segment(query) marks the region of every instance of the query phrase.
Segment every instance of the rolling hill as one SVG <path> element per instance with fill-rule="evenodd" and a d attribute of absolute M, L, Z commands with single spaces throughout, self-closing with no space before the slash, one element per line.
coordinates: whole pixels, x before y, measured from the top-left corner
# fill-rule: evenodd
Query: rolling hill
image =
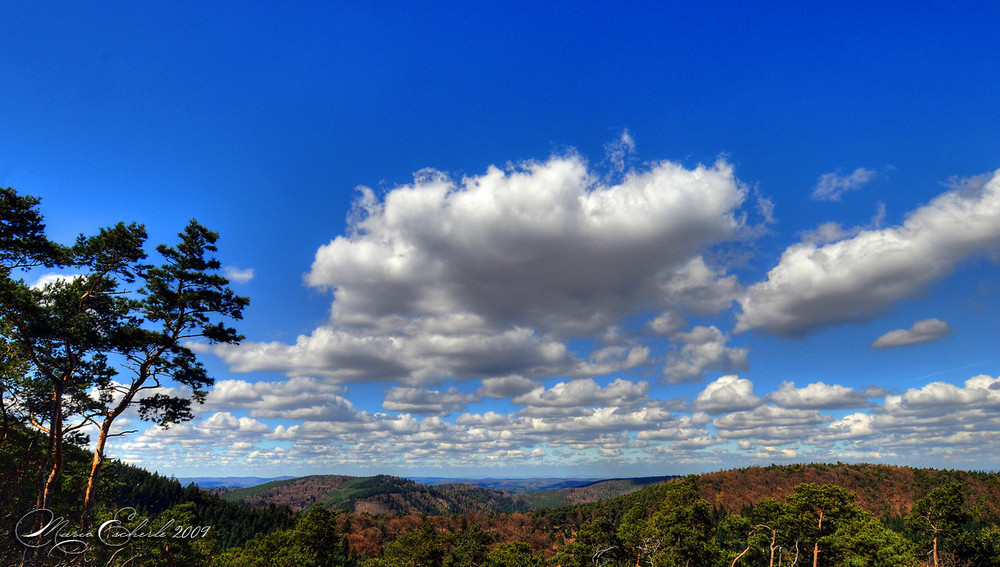
<path fill-rule="evenodd" d="M 286 505 L 295 510 L 301 510 L 320 502 L 325 508 L 379 514 L 445 515 L 466 512 L 483 512 L 490 513 L 524 511 L 527 507 L 510 495 L 496 490 L 464 484 L 444 484 L 436 486 L 425 486 L 410 480 L 384 475 L 368 477 L 356 477 L 337 475 L 315 475 L 288 480 L 271 482 L 248 488 L 221 492 L 222 498 L 251 506 Z"/>
<path fill-rule="evenodd" d="M 327 508 L 374 514 L 398 514 L 441 515 L 473 512 L 488 513 L 520 512 L 599 501 L 629 493 L 674 477 L 657 477 L 592 481 L 578 487 L 572 480 L 569 487 L 527 492 L 524 486 L 515 487 L 515 493 L 464 483 L 443 483 L 429 486 L 407 479 L 384 475 L 368 477 L 355 477 L 339 475 L 314 475 L 294 479 L 274 481 L 251 487 L 225 490 L 218 492 L 223 499 L 256 507 L 272 505 L 288 506 L 294 510 L 303 510 L 318 502 Z M 564 483 L 554 482 L 548 486 L 564 486 Z M 493 479 L 492 483 L 503 483 Z"/>

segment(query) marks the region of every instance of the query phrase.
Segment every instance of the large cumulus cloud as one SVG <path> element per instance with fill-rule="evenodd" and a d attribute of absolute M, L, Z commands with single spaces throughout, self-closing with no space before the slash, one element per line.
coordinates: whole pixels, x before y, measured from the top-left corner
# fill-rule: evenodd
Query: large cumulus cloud
<path fill-rule="evenodd" d="M 648 312 L 709 313 L 727 308 L 740 291 L 735 278 L 711 266 L 704 255 L 707 247 L 739 237 L 744 221 L 739 209 L 746 194 L 727 162 L 689 168 L 670 162 L 655 163 L 623 176 L 621 183 L 607 184 L 579 156 L 571 155 L 505 168 L 490 167 L 485 174 L 457 179 L 435 171 L 420 172 L 413 182 L 381 195 L 362 187 L 346 233 L 319 248 L 305 281 L 311 286 L 330 291 L 334 298 L 327 323 L 292 343 L 252 343 L 215 349 L 236 371 L 272 370 L 295 376 L 322 376 L 338 382 L 400 380 L 414 385 L 436 380 L 500 377 L 595 376 L 652 362 L 645 347 L 599 346 L 590 352 L 569 351 L 567 344 L 574 339 L 613 335 L 624 317 Z"/>

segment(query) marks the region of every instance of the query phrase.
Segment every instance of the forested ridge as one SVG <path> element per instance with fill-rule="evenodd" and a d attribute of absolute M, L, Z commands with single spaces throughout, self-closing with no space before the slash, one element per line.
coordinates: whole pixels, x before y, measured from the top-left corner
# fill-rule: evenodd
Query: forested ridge
<path fill-rule="evenodd" d="M 490 513 L 519 512 L 604 500 L 639 490 L 643 487 L 675 477 L 667 476 L 629 479 L 611 479 L 591 482 L 581 486 L 512 493 L 465 483 L 442 483 L 429 486 L 407 479 L 385 475 L 358 477 L 339 475 L 312 475 L 304 477 L 274 481 L 246 488 L 215 489 L 223 499 L 253 506 L 285 505 L 297 511 L 318 503 L 329 509 L 376 514 L 410 514 L 439 515 L 472 512 Z"/>

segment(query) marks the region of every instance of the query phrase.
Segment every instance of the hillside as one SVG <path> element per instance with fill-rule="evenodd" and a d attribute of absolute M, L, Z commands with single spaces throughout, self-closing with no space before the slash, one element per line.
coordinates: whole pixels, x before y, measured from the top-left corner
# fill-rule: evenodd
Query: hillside
<path fill-rule="evenodd" d="M 508 494 L 496 490 L 464 484 L 444 484 L 436 486 L 426 486 L 410 480 L 390 476 L 356 477 L 336 475 L 315 475 L 288 480 L 272 482 L 249 488 L 228 491 L 220 494 L 224 499 L 260 508 L 272 504 L 288 506 L 294 510 L 302 510 L 318 502 L 328 508 L 373 514 L 392 514 L 441 515 L 469 512 L 500 513 L 526 510 L 527 506 Z"/>
<path fill-rule="evenodd" d="M 466 483 L 448 483 L 429 486 L 406 479 L 391 476 L 355 477 L 339 475 L 314 475 L 295 479 L 274 481 L 247 488 L 219 491 L 223 499 L 255 507 L 262 507 L 270 505 L 287 506 L 294 510 L 303 510 L 318 502 L 330 509 L 373 514 L 392 514 L 441 515 L 477 512 L 482 513 L 519 512 L 594 502 L 630 493 L 655 483 L 675 478 L 670 476 L 592 481 L 576 487 L 576 481 L 568 481 L 569 487 L 555 479 L 549 485 L 561 488 L 528 492 L 514 481 L 509 485 L 519 492 L 512 493 Z M 502 484 L 501 480 L 492 480 L 493 484 Z"/>
<path fill-rule="evenodd" d="M 393 476 L 354 477 L 339 475 L 315 475 L 295 479 L 275 481 L 248 488 L 226 490 L 219 493 L 223 499 L 255 507 L 264 507 L 273 504 L 301 511 L 318 502 L 328 508 L 369 514 L 430 515 L 523 512 L 603 502 L 614 507 L 619 500 L 626 506 L 633 502 L 656 498 L 657 484 L 677 478 L 670 476 L 602 480 L 567 488 L 514 493 L 462 483 L 440 484 L 429 486 Z M 950 482 L 961 482 L 968 487 L 970 504 L 1000 514 L 1000 474 L 869 464 L 797 464 L 746 468 L 700 474 L 697 479 L 699 497 L 733 514 L 763 498 L 782 499 L 801 483 L 830 484 L 840 486 L 856 494 L 860 506 L 880 517 L 901 516 L 918 500 L 934 487 Z"/>
<path fill-rule="evenodd" d="M 275 478 L 247 477 L 182 477 L 176 479 L 183 485 L 194 484 L 204 490 L 235 488 L 245 488 L 255 486 L 269 482 L 279 480 L 286 480 L 296 478 L 292 476 L 283 476 Z"/>
<path fill-rule="evenodd" d="M 899 517 L 906 514 L 916 501 L 928 494 L 933 488 L 954 482 L 962 484 L 969 504 L 979 516 L 1000 518 L 1000 474 L 994 473 L 922 468 L 876 464 L 816 464 L 805 464 L 758 466 L 707 473 L 678 478 L 693 478 L 697 487 L 698 497 L 729 513 L 738 513 L 765 498 L 772 498 L 782 501 L 800 484 L 809 483 L 821 485 L 830 484 L 844 488 L 855 494 L 860 507 L 881 518 Z M 622 495 L 596 501 L 585 508 L 602 507 L 618 515 L 635 506 L 655 508 L 662 499 L 667 483 L 657 483 Z M 558 514 L 574 513 L 579 507 L 567 506 L 559 509 Z"/>
<path fill-rule="evenodd" d="M 730 512 L 738 512 L 742 507 L 768 497 L 780 499 L 790 493 L 795 486 L 804 483 L 831 484 L 843 487 L 856 494 L 861 507 L 879 516 L 898 516 L 906 513 L 914 503 L 935 487 L 951 482 L 960 482 L 967 487 L 969 503 L 973 506 L 1000 514 L 1000 475 L 993 473 L 917 468 L 876 464 L 802 464 L 746 468 L 702 474 L 698 479 L 700 497 Z"/>
<path fill-rule="evenodd" d="M 527 478 L 462 478 L 440 477 L 407 477 L 420 484 L 431 486 L 446 484 L 466 484 L 488 488 L 512 494 L 518 494 L 577 487 L 589 485 L 604 480 L 599 478 L 567 478 L 549 477 Z"/>
<path fill-rule="evenodd" d="M 580 486 L 547 490 L 522 495 L 520 498 L 527 503 L 529 509 L 536 510 L 565 506 L 598 502 L 628 494 L 642 489 L 648 486 L 676 478 L 676 476 L 659 476 L 655 477 L 632 478 L 599 480 Z"/>

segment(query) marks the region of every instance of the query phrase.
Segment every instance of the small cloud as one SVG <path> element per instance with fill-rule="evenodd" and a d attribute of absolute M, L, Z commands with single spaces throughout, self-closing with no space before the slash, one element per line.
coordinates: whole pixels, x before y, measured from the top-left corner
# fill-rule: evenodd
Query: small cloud
<path fill-rule="evenodd" d="M 884 334 L 870 345 L 874 348 L 889 348 L 919 344 L 933 341 L 949 335 L 951 331 L 947 323 L 938 319 L 931 319 L 919 320 L 913 324 L 910 329 L 897 329 Z"/>
<path fill-rule="evenodd" d="M 802 240 L 811 244 L 820 245 L 831 243 L 845 238 L 851 236 L 851 233 L 843 228 L 839 223 L 833 222 L 828 222 L 821 225 L 814 230 L 810 231 L 806 231 L 802 233 Z"/>
<path fill-rule="evenodd" d="M 713 414 L 753 409 L 761 405 L 762 400 L 753 393 L 753 383 L 749 380 L 740 378 L 735 375 L 727 375 L 719 378 L 706 386 L 693 402 L 694 408 L 700 411 Z"/>
<path fill-rule="evenodd" d="M 476 392 L 478 396 L 499 399 L 516 397 L 542 387 L 539 383 L 518 375 L 509 375 L 511 376 L 486 378 L 482 382 L 482 386 Z"/>
<path fill-rule="evenodd" d="M 47 285 L 59 283 L 68 283 L 82 276 L 79 274 L 73 274 L 69 275 L 65 274 L 58 274 L 51 273 L 40 276 L 30 287 L 36 290 L 43 290 Z"/>
<path fill-rule="evenodd" d="M 473 394 L 460 392 L 453 387 L 444 392 L 418 387 L 398 386 L 387 390 L 381 407 L 388 411 L 411 413 L 421 415 L 439 415 L 444 416 L 464 409 L 466 405 L 479 401 L 479 397 Z"/>
<path fill-rule="evenodd" d="M 978 194 L 994 176 L 996 172 L 987 172 L 978 175 L 970 176 L 951 176 L 943 185 L 954 192 Z"/>
<path fill-rule="evenodd" d="M 787 409 L 846 409 L 867 407 L 872 404 L 867 400 L 872 397 L 880 397 L 885 395 L 883 388 L 873 387 L 860 391 L 839 385 L 828 385 L 823 382 L 812 383 L 802 388 L 796 388 L 794 382 L 784 381 L 778 391 L 766 395 L 767 400 Z"/>
<path fill-rule="evenodd" d="M 626 159 L 635 153 L 636 149 L 635 142 L 628 130 L 624 129 L 618 140 L 605 145 L 605 150 L 608 158 L 617 173 L 624 173 L 626 166 Z"/>
<path fill-rule="evenodd" d="M 254 278 L 255 273 L 253 268 L 242 270 L 232 266 L 225 267 L 225 277 L 232 281 L 243 284 L 250 282 Z"/>
<path fill-rule="evenodd" d="M 684 345 L 679 349 L 668 354 L 663 374 L 668 383 L 688 382 L 701 380 L 709 370 L 716 370 L 726 373 L 734 373 L 748 368 L 748 349 L 727 347 L 726 343 L 729 337 L 714 326 L 696 326 L 691 332 L 674 334 L 670 340 Z"/>
<path fill-rule="evenodd" d="M 857 168 L 853 173 L 845 176 L 835 172 L 822 174 L 812 192 L 812 199 L 820 201 L 840 201 L 843 194 L 859 189 L 878 175 L 874 169 L 864 168 Z"/>
<path fill-rule="evenodd" d="M 656 333 L 662 335 L 670 335 L 680 330 L 686 323 L 682 317 L 672 312 L 667 311 L 661 314 L 649 323 L 649 327 Z"/>

